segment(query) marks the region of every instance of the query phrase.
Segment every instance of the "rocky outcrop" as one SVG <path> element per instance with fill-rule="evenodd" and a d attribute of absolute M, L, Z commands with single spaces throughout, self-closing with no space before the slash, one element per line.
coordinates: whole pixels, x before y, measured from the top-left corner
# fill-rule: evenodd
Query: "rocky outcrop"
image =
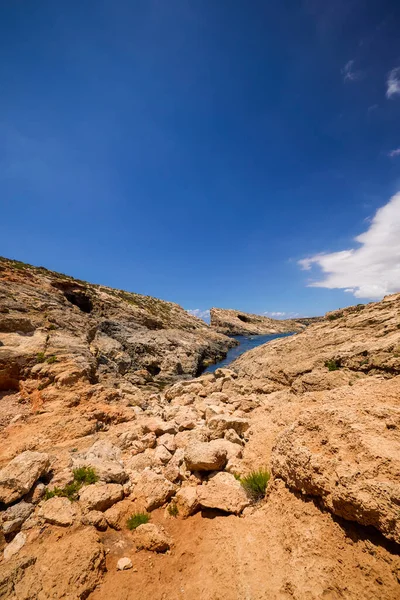
<path fill-rule="evenodd" d="M 132 589 L 144 600 L 178 597 L 233 600 L 240 598 L 333 598 L 398 600 L 399 534 L 400 294 L 378 303 L 335 311 L 297 335 L 274 341 L 243 355 L 230 368 L 179 381 L 163 387 L 160 373 L 120 366 L 127 357 L 111 336 L 98 329 L 102 312 L 143 332 L 143 328 L 124 305 L 128 301 L 104 288 L 73 281 L 73 290 L 59 287 L 59 275 L 6 263 L 3 282 L 9 294 L 0 333 L 8 360 L 1 363 L 0 425 L 2 440 L 0 458 L 0 595 L 11 599 L 80 598 L 122 600 Z M 256 476 L 271 471 L 266 494 Z M 135 566 L 122 573 L 117 564 L 129 564 L 130 556 Z M 163 348 L 171 356 L 184 346 Z M 148 350 L 144 348 L 139 363 L 144 367 Z M 184 342 L 187 330 L 176 329 Z M 115 364 L 112 368 L 103 360 L 106 355 Z M 148 554 L 155 551 L 167 552 L 163 557 Z"/>
<path fill-rule="evenodd" d="M 176 304 L 137 294 L 80 281 L 67 276 L 0 257 L 0 390 L 17 389 L 21 379 L 33 378 L 42 386 L 55 382 L 66 387 L 79 380 L 88 381 L 122 380 L 133 385 L 162 381 L 184 376 L 195 376 L 205 365 L 219 360 L 235 342 L 216 332 L 201 320 L 191 315 Z"/>
<path fill-rule="evenodd" d="M 210 312 L 211 326 L 214 330 L 227 335 L 263 335 L 270 334 L 302 331 L 312 320 L 312 318 L 306 319 L 302 321 L 297 321 L 293 319 L 279 320 L 260 315 L 245 313 L 241 311 L 230 309 L 211 308 Z"/>
<path fill-rule="evenodd" d="M 0 503 L 9 504 L 21 498 L 30 491 L 33 485 L 40 476 L 44 474 L 49 465 L 49 456 L 45 453 L 34 452 L 26 451 L 17 456 L 5 467 L 0 472 Z"/>
<path fill-rule="evenodd" d="M 400 514 L 398 508 L 400 497 L 400 406 L 384 407 L 365 401 L 357 408 L 350 406 L 328 406 L 307 411 L 279 437 L 273 450 L 271 460 L 272 473 L 281 478 L 291 487 L 313 496 L 318 496 L 326 507 L 336 515 L 369 526 L 374 526 L 388 538 L 400 543 Z"/>

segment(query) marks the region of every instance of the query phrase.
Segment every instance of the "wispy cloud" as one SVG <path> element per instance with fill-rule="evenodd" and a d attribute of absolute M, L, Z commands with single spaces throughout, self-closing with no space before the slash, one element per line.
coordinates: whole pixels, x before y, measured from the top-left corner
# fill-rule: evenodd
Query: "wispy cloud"
<path fill-rule="evenodd" d="M 187 312 L 193 316 L 197 317 L 209 323 L 210 319 L 210 313 L 209 309 L 201 309 L 198 308 L 194 309 L 188 309 Z"/>
<path fill-rule="evenodd" d="M 361 79 L 363 75 L 362 71 L 354 69 L 354 65 L 355 61 L 353 60 L 349 60 L 343 68 L 342 67 L 341 73 L 343 76 L 343 80 L 346 82 L 353 82 Z"/>
<path fill-rule="evenodd" d="M 387 88 L 386 95 L 388 99 L 395 95 L 400 95 L 400 66 L 390 71 L 388 75 L 387 82 Z"/>
<path fill-rule="evenodd" d="M 331 289 L 343 289 L 358 298 L 378 299 L 389 293 L 400 291 L 400 192 L 391 198 L 389 202 L 378 210 L 372 219 L 367 230 L 355 238 L 360 247 L 327 254 L 319 254 L 299 261 L 299 265 L 306 270 L 310 270 L 315 265 L 321 268 L 325 276 L 322 280 L 309 283 L 309 287 L 321 287 Z"/>
<path fill-rule="evenodd" d="M 396 157 L 400 155 L 400 147 L 395 149 L 394 149 L 389 152 L 388 151 L 388 155 L 391 159 L 392 158 Z"/>

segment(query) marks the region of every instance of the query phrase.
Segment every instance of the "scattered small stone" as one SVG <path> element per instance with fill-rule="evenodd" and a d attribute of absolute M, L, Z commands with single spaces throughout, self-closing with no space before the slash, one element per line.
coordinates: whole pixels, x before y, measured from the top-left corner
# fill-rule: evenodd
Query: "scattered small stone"
<path fill-rule="evenodd" d="M 127 557 L 122 557 L 124 558 L 120 558 L 117 563 L 117 570 L 121 570 L 122 571 L 132 569 L 133 565 L 131 559 Z"/>

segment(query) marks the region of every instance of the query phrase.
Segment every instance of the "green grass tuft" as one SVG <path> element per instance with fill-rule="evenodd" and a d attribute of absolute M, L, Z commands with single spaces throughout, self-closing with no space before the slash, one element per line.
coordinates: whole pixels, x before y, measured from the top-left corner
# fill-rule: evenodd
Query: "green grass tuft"
<path fill-rule="evenodd" d="M 48 364 L 52 364 L 56 362 L 58 362 L 58 360 L 57 356 L 53 355 L 49 357 L 46 360 L 46 361 Z"/>
<path fill-rule="evenodd" d="M 327 367 L 329 371 L 334 371 L 338 370 L 341 366 L 341 362 L 340 359 L 330 359 L 325 362 L 325 367 Z"/>
<path fill-rule="evenodd" d="M 240 478 L 240 482 L 242 486 L 246 492 L 252 499 L 257 501 L 262 499 L 264 497 L 268 484 L 270 478 L 270 474 L 267 470 L 263 469 L 256 470 L 258 471 L 253 471 L 247 475 Z"/>
<path fill-rule="evenodd" d="M 99 478 L 94 469 L 90 467 L 81 467 L 73 470 L 74 477 L 73 482 L 69 483 L 63 488 L 56 487 L 52 490 L 45 490 L 45 499 L 47 500 L 54 497 L 66 497 L 71 501 L 77 501 L 79 492 L 83 485 L 89 485 L 97 482 Z"/>
<path fill-rule="evenodd" d="M 41 363 L 45 361 L 45 354 L 44 352 L 40 352 L 36 354 L 36 359 L 38 363 Z"/>
<path fill-rule="evenodd" d="M 88 467 L 84 466 L 85 467 L 80 467 L 73 470 L 74 477 L 74 481 L 82 485 L 86 484 L 87 485 L 93 484 L 97 482 L 99 478 L 95 471 L 92 467 Z"/>
<path fill-rule="evenodd" d="M 150 515 L 146 513 L 134 513 L 127 521 L 127 525 L 128 529 L 133 530 L 137 528 L 139 526 L 143 524 L 147 524 L 148 523 L 150 519 Z"/>
<path fill-rule="evenodd" d="M 171 502 L 168 506 L 167 508 L 168 512 L 171 517 L 177 517 L 179 514 L 179 510 L 177 505 L 175 502 Z"/>

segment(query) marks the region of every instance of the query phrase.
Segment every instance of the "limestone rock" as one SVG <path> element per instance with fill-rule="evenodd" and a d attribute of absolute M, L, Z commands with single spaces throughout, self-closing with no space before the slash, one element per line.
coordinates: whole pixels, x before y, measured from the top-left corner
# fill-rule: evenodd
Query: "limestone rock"
<path fill-rule="evenodd" d="M 155 552 L 165 552 L 170 548 L 171 542 L 162 527 L 149 523 L 147 524 L 143 524 L 135 529 L 135 542 L 138 549 L 144 549 Z"/>
<path fill-rule="evenodd" d="M 204 443 L 193 443 L 185 449 L 185 460 L 187 468 L 191 471 L 211 471 L 220 470 L 225 467 L 227 460 L 227 450 L 216 439 L 216 441 Z"/>
<path fill-rule="evenodd" d="M 31 514 L 35 508 L 32 504 L 22 501 L 18 503 L 9 507 L 2 515 L 2 530 L 5 535 L 19 531 L 22 525 Z"/>
<path fill-rule="evenodd" d="M 216 438 L 223 437 L 225 432 L 232 429 L 239 435 L 242 435 L 246 432 L 250 425 L 248 420 L 243 418 L 238 417 L 224 414 L 220 414 L 213 417 L 208 421 L 208 425 L 213 432 L 213 436 Z"/>
<path fill-rule="evenodd" d="M 145 470 L 141 475 L 133 492 L 134 497 L 143 501 L 146 510 L 151 511 L 165 504 L 173 495 L 175 493 L 176 487 L 173 483 L 161 475 L 159 475 L 149 470 Z"/>
<path fill-rule="evenodd" d="M 80 494 L 79 500 L 82 506 L 87 510 L 104 511 L 111 507 L 114 504 L 124 498 L 124 494 L 123 487 L 118 484 L 94 484 L 86 487 Z"/>
<path fill-rule="evenodd" d="M 244 508 L 250 504 L 249 499 L 240 483 L 236 480 L 234 476 L 228 473 L 223 472 L 215 474 L 206 484 L 199 486 L 198 493 L 198 503 L 203 508 L 217 509 L 228 513 L 239 514 Z"/>
<path fill-rule="evenodd" d="M 47 522 L 51 524 L 62 526 L 68 526 L 72 525 L 77 516 L 77 512 L 72 503 L 68 498 L 62 497 L 53 497 L 46 501 L 40 509 L 39 516 Z"/>
<path fill-rule="evenodd" d="M 94 527 L 100 531 L 105 531 L 107 528 L 107 521 L 104 515 L 101 511 L 91 510 L 82 516 L 82 523 L 85 525 L 90 525 Z"/>
<path fill-rule="evenodd" d="M 180 488 L 175 497 L 175 502 L 178 509 L 179 515 L 185 518 L 195 513 L 199 505 L 197 489 L 198 489 L 198 486 L 187 486 Z"/>
<path fill-rule="evenodd" d="M 174 435 L 166 433 L 161 436 L 157 439 L 157 445 L 163 445 L 170 453 L 174 453 L 176 449 L 176 445 Z"/>
<path fill-rule="evenodd" d="M 12 600 L 32 599 L 45 600 L 52 598 L 79 599 L 88 598 L 90 594 L 100 582 L 105 569 L 105 555 L 103 547 L 96 531 L 91 528 L 84 528 L 75 532 L 71 532 L 66 535 L 60 536 L 59 532 L 47 536 L 45 542 L 36 548 L 25 570 L 13 576 L 10 598 Z"/>
<path fill-rule="evenodd" d="M 49 465 L 49 458 L 48 454 L 44 453 L 25 451 L 14 458 L 7 466 L 0 470 L 0 503 L 9 504 L 19 499 L 30 491 L 33 485 L 46 471 Z"/>
<path fill-rule="evenodd" d="M 120 558 L 117 563 L 117 570 L 122 570 L 120 571 L 132 569 L 133 565 L 131 559 L 127 557 L 122 557 L 124 558 Z"/>
<path fill-rule="evenodd" d="M 159 445 L 156 449 L 154 455 L 156 462 L 160 464 L 165 465 L 169 462 L 172 457 L 172 455 L 163 445 Z"/>
<path fill-rule="evenodd" d="M 105 441 L 99 440 L 86 452 L 82 458 L 78 457 L 75 461 L 75 466 L 89 466 L 93 468 L 101 481 L 108 483 L 123 483 L 129 478 L 125 471 L 123 463 L 119 459 L 120 449 Z"/>
<path fill-rule="evenodd" d="M 26 542 L 26 534 L 20 531 L 9 544 L 5 548 L 3 553 L 5 561 L 8 561 L 13 556 L 19 552 Z"/>
<path fill-rule="evenodd" d="M 278 438 L 271 457 L 271 467 L 274 475 L 283 479 L 289 486 L 310 495 L 319 496 L 326 507 L 336 515 L 366 525 L 373 525 L 388 538 L 400 543 L 400 514 L 398 508 L 400 493 L 400 412 L 398 408 L 380 407 L 375 404 L 365 404 L 359 408 L 328 406 L 306 412 Z"/>

